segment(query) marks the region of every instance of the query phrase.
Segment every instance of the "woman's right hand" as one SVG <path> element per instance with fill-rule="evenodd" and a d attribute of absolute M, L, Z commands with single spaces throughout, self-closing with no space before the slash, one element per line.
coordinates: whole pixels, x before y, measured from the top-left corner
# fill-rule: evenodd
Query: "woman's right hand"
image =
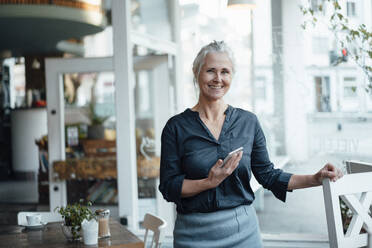
<path fill-rule="evenodd" d="M 219 159 L 216 163 L 210 170 L 208 176 L 208 181 L 212 189 L 216 187 L 226 178 L 233 173 L 233 171 L 237 168 L 242 157 L 243 151 L 233 155 L 226 163 L 222 168 L 221 165 L 223 164 L 223 160 Z"/>

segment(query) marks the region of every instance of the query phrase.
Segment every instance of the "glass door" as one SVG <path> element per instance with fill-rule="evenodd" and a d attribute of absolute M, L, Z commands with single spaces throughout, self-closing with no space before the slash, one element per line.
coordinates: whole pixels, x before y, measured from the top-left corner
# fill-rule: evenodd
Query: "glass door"
<path fill-rule="evenodd" d="M 92 72 L 88 73 L 70 73 L 62 74 L 63 81 L 64 97 L 64 103 L 65 161 L 60 163 L 58 168 L 56 166 L 54 171 L 58 179 L 66 180 L 67 199 L 67 203 L 72 203 L 77 202 L 81 199 L 92 202 L 94 208 L 116 206 L 112 208 L 113 216 L 117 216 L 117 205 L 118 201 L 117 186 L 116 151 L 116 128 L 115 93 L 114 76 L 113 72 Z"/>
<path fill-rule="evenodd" d="M 116 146 L 116 90 L 112 68 L 113 63 L 111 58 L 96 58 L 92 59 L 82 58 L 75 58 L 71 59 L 48 59 L 46 65 L 48 113 L 49 173 L 50 186 L 49 190 L 51 211 L 57 206 L 61 206 L 71 203 L 77 202 L 81 199 L 92 202 L 95 208 L 114 206 L 113 211 L 113 216 L 118 216 L 118 200 Z"/>

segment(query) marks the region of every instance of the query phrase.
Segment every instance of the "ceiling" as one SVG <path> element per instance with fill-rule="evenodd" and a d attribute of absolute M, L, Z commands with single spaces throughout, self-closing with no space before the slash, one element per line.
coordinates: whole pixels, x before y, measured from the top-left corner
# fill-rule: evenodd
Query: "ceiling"
<path fill-rule="evenodd" d="M 103 12 L 91 11 L 77 9 L 65 7 L 52 6 L 22 5 L 1 5 L 0 10 L 0 54 L 6 54 L 8 56 L 16 57 L 28 55 L 36 55 L 62 53 L 56 46 L 59 41 L 67 40 L 73 38 L 78 39 L 91 34 L 97 33 L 103 30 L 106 23 L 106 19 Z"/>

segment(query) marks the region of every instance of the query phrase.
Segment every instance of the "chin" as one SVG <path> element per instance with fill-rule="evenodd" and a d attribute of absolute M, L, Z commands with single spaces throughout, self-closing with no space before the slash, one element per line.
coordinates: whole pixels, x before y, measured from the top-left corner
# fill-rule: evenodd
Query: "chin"
<path fill-rule="evenodd" d="M 215 101 L 221 100 L 224 96 L 226 94 L 210 94 L 208 95 L 204 95 L 205 97 L 206 98 L 210 100 Z"/>

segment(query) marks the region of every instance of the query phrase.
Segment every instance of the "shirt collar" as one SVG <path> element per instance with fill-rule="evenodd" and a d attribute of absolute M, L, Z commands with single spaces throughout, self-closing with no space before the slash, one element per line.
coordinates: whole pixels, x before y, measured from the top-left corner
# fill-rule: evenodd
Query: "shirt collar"
<path fill-rule="evenodd" d="M 229 121 L 234 108 L 230 105 L 228 105 L 228 106 L 224 113 L 226 115 L 225 120 L 228 121 Z M 199 113 L 196 111 L 194 111 L 190 108 L 188 108 L 183 112 L 192 116 L 199 116 Z"/>

